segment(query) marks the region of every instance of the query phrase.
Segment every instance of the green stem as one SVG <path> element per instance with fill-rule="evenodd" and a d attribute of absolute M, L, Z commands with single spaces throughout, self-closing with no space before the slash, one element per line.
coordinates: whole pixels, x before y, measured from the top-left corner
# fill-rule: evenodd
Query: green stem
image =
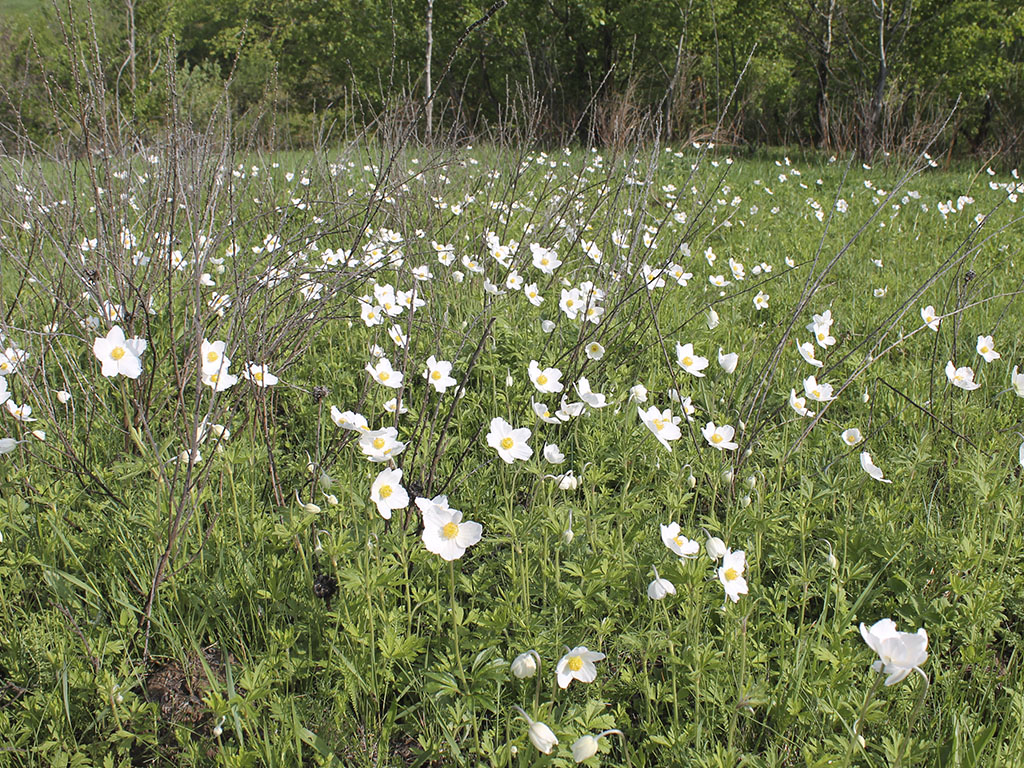
<path fill-rule="evenodd" d="M 877 675 L 871 687 L 866 694 L 863 704 L 853 725 L 851 736 L 844 762 L 844 766 L 849 766 L 852 757 L 860 738 L 859 727 L 867 713 L 868 706 L 878 689 L 883 679 L 881 675 Z"/>
<path fill-rule="evenodd" d="M 910 735 L 918 719 L 930 686 L 928 678 L 925 674 L 918 669 L 924 681 L 924 686 L 912 712 L 909 719 L 905 738 L 901 740 L 899 750 L 894 762 L 894 768 L 899 768 L 906 748 L 910 740 Z"/>

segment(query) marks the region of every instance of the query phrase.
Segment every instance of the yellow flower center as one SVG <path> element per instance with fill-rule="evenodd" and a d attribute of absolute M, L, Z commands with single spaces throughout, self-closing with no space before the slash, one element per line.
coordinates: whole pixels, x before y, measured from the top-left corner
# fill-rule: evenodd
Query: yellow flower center
<path fill-rule="evenodd" d="M 737 570 L 733 568 L 727 568 L 724 574 L 726 580 L 729 581 L 734 580 L 740 576 Z"/>
<path fill-rule="evenodd" d="M 537 383 L 540 385 L 544 385 L 547 383 L 548 379 L 546 375 L 542 374 L 540 374 L 537 378 Z"/>
<path fill-rule="evenodd" d="M 389 379 L 390 375 L 387 371 L 381 371 L 378 376 L 381 381 L 385 381 Z"/>
<path fill-rule="evenodd" d="M 567 664 L 568 667 L 571 671 L 576 672 L 580 670 L 583 665 L 583 659 L 579 656 L 575 656 L 570 658 Z"/>
<path fill-rule="evenodd" d="M 682 362 L 684 367 L 688 367 L 692 365 L 693 365 L 693 358 L 689 356 L 687 356 L 683 358 Z"/>
<path fill-rule="evenodd" d="M 217 374 L 214 374 L 210 375 L 210 380 L 211 382 L 216 384 L 219 380 L 219 375 Z"/>
<path fill-rule="evenodd" d="M 264 376 L 262 372 L 255 372 L 253 375 L 254 380 L 259 383 L 262 383 L 263 381 Z"/>
<path fill-rule="evenodd" d="M 711 439 L 712 443 L 717 444 L 722 442 L 723 438 L 721 434 L 717 433 L 715 433 L 712 437 Z"/>
<path fill-rule="evenodd" d="M 574 302 L 572 299 L 567 299 L 566 304 L 567 307 L 569 307 L 573 306 Z"/>
<path fill-rule="evenodd" d="M 387 485 L 383 485 L 379 490 L 379 494 L 380 498 L 385 499 L 391 496 L 393 492 L 391 486 Z"/>
<path fill-rule="evenodd" d="M 216 361 L 219 357 L 217 352 L 212 350 L 207 353 L 207 361 L 212 363 Z"/>
<path fill-rule="evenodd" d="M 549 264 L 549 260 L 546 258 L 542 258 L 541 260 L 541 264 L 545 266 Z"/>
<path fill-rule="evenodd" d="M 989 349 L 987 345 L 982 345 L 979 351 L 983 354 L 988 353 Z"/>
<path fill-rule="evenodd" d="M 819 332 L 817 335 L 817 337 L 819 341 L 823 341 L 826 337 L 827 336 L 823 333 Z"/>
<path fill-rule="evenodd" d="M 459 529 L 457 524 L 453 522 L 447 522 L 442 529 L 442 534 L 444 538 L 449 540 L 457 537 Z"/>
<path fill-rule="evenodd" d="M 436 380 L 440 380 L 442 378 L 442 374 L 438 370 L 434 370 L 431 374 L 431 378 L 436 381 Z"/>
<path fill-rule="evenodd" d="M 115 346 L 112 350 L 110 354 L 112 359 L 116 361 L 120 360 L 125 356 L 126 352 L 124 348 L 120 346 Z"/>
<path fill-rule="evenodd" d="M 502 449 L 507 450 L 511 449 L 515 443 L 511 437 L 505 437 L 500 441 L 500 445 Z"/>
<path fill-rule="evenodd" d="M 376 437 L 378 438 L 374 438 L 372 445 L 377 450 L 383 449 L 386 444 L 385 438 L 380 437 Z"/>
<path fill-rule="evenodd" d="M 665 423 L 663 419 L 654 419 L 653 423 L 657 431 L 661 431 L 663 428 Z"/>

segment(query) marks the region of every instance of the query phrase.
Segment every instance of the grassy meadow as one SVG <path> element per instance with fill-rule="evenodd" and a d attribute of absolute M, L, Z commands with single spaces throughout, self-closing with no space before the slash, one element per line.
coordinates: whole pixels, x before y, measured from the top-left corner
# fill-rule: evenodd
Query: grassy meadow
<path fill-rule="evenodd" d="M 924 157 L 877 167 L 819 155 L 740 158 L 711 146 L 529 151 L 513 146 L 389 150 L 368 141 L 310 154 L 234 155 L 200 140 L 65 163 L 0 164 L 0 765 L 355 766 L 924 766 L 1024 765 L 1024 558 L 1022 554 L 1024 391 L 1024 190 L 1013 168 L 938 169 Z"/>

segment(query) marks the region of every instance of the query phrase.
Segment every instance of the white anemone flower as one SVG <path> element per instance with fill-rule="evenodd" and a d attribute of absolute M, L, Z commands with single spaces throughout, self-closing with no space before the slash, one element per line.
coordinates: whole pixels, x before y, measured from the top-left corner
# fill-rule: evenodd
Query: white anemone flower
<path fill-rule="evenodd" d="M 649 583 L 647 590 L 647 595 L 652 600 L 660 600 L 670 595 L 676 594 L 676 589 L 673 583 L 666 579 L 661 578 L 656 568 L 653 568 L 655 579 Z"/>
<path fill-rule="evenodd" d="M 563 385 L 559 380 L 561 375 L 561 371 L 551 367 L 543 369 L 540 368 L 539 363 L 535 360 L 531 360 L 528 369 L 529 378 L 539 392 L 544 393 L 553 393 L 562 391 Z"/>
<path fill-rule="evenodd" d="M 834 399 L 832 385 L 818 382 L 813 375 L 806 378 L 803 382 L 805 393 L 807 397 L 818 402 L 828 402 Z"/>
<path fill-rule="evenodd" d="M 723 349 L 720 347 L 718 351 L 718 361 L 721 368 L 728 374 L 732 374 L 736 369 L 738 362 L 738 353 L 723 353 Z"/>
<path fill-rule="evenodd" d="M 391 519 L 393 511 L 407 507 L 409 502 L 408 492 L 401 486 L 402 470 L 386 468 L 378 474 L 371 487 L 371 501 L 375 504 L 380 515 L 385 519 Z"/>
<path fill-rule="evenodd" d="M 359 440 L 359 446 L 364 455 L 372 462 L 378 463 L 388 461 L 401 453 L 405 448 L 405 444 L 397 439 L 397 430 L 394 426 L 382 429 L 363 432 Z"/>
<path fill-rule="evenodd" d="M 688 373 L 697 377 L 703 377 L 706 375 L 702 371 L 709 366 L 709 362 L 707 358 L 696 355 L 692 343 L 688 343 L 684 345 L 677 343 L 676 348 L 677 362 L 682 369 Z"/>
<path fill-rule="evenodd" d="M 841 433 L 840 437 L 846 445 L 853 447 L 860 443 L 863 439 L 861 432 L 857 427 L 851 427 Z"/>
<path fill-rule="evenodd" d="M 968 366 L 958 368 L 954 366 L 953 361 L 948 361 L 945 370 L 945 372 L 950 383 L 957 387 L 968 391 L 977 389 L 982 386 L 974 381 L 974 372 L 972 368 Z"/>
<path fill-rule="evenodd" d="M 583 402 L 588 406 L 595 409 L 604 408 L 607 404 L 605 395 L 598 393 L 594 393 L 591 389 L 588 381 L 585 377 L 581 377 L 575 386 L 576 389 Z"/>
<path fill-rule="evenodd" d="M 561 658 L 556 667 L 557 681 L 560 688 L 565 689 L 574 679 L 584 683 L 590 683 L 596 679 L 597 673 L 595 662 L 605 659 L 605 654 L 589 650 L 584 646 L 579 646 L 570 650 Z"/>
<path fill-rule="evenodd" d="M 921 317 L 925 324 L 933 331 L 938 331 L 940 319 L 935 313 L 935 309 L 933 305 L 929 305 L 921 309 Z"/>
<path fill-rule="evenodd" d="M 744 551 L 732 551 L 727 549 L 722 560 L 722 564 L 716 572 L 725 590 L 727 599 L 731 599 L 734 603 L 739 601 L 740 595 L 748 594 L 748 585 L 743 575 L 746 564 Z"/>
<path fill-rule="evenodd" d="M 562 464 L 565 460 L 565 456 L 556 444 L 547 444 L 544 448 L 542 454 L 545 460 L 549 463 L 555 465 Z"/>
<path fill-rule="evenodd" d="M 682 559 L 687 559 L 696 557 L 700 550 L 699 543 L 680 534 L 681 528 L 677 522 L 673 522 L 667 525 L 663 524 L 659 527 L 662 541 L 669 550 Z"/>
<path fill-rule="evenodd" d="M 732 441 L 735 434 L 735 428 L 730 425 L 726 425 L 716 426 L 713 421 L 709 421 L 702 430 L 702 434 L 710 445 L 719 450 L 734 450 L 738 448 L 738 444 Z"/>
<path fill-rule="evenodd" d="M 874 671 L 886 674 L 885 685 L 890 686 L 900 682 L 915 670 L 925 675 L 920 668 L 928 658 L 927 646 L 928 642 L 927 632 L 923 627 L 912 633 L 897 631 L 895 622 L 887 618 L 879 621 L 868 628 L 861 622 L 860 631 L 863 638 L 868 645 L 879 657 L 871 666 Z"/>
<path fill-rule="evenodd" d="M 672 451 L 670 442 L 677 440 L 681 437 L 681 431 L 678 425 L 682 417 L 673 417 L 671 410 L 667 409 L 661 411 L 655 406 L 651 406 L 647 411 L 637 408 L 638 415 L 643 423 L 667 450 Z"/>
<path fill-rule="evenodd" d="M 1024 373 L 1018 373 L 1018 368 L 1015 364 L 1011 374 L 1011 385 L 1013 390 L 1017 396 L 1024 398 Z"/>
<path fill-rule="evenodd" d="M 533 450 L 527 443 L 531 434 L 531 430 L 527 428 L 514 428 L 500 416 L 491 419 L 489 432 L 486 438 L 488 445 L 496 450 L 500 458 L 510 465 L 516 460 L 527 460 L 533 455 Z"/>
<path fill-rule="evenodd" d="M 864 471 L 874 479 L 883 483 L 891 483 L 892 480 L 885 478 L 881 469 L 875 465 L 869 452 L 863 451 L 860 455 L 860 462 Z"/>
<path fill-rule="evenodd" d="M 141 356 L 148 346 L 147 340 L 140 338 L 127 339 L 121 327 L 116 325 L 109 330 L 106 336 L 94 339 L 93 350 L 95 356 L 101 363 L 101 374 L 105 377 L 114 377 L 122 375 L 132 379 L 138 378 L 142 372 Z"/>
<path fill-rule="evenodd" d="M 987 362 L 992 362 L 1002 356 L 994 349 L 994 344 L 992 335 L 984 336 L 979 335 L 977 339 L 977 344 L 976 348 L 979 355 Z"/>
<path fill-rule="evenodd" d="M 446 497 L 442 495 L 431 500 L 421 497 L 416 498 L 415 503 L 422 513 L 424 525 L 422 539 L 428 551 L 438 555 L 448 562 L 462 557 L 467 548 L 479 542 L 482 537 L 482 526 L 476 522 L 462 520 L 462 512 L 449 506 Z"/>
<path fill-rule="evenodd" d="M 820 368 L 823 366 L 823 362 L 816 359 L 814 345 L 810 342 L 801 343 L 796 339 L 797 349 L 801 356 L 806 362 L 815 367 Z"/>
<path fill-rule="evenodd" d="M 526 721 L 528 725 L 528 736 L 531 742 L 538 750 L 544 754 L 550 754 L 554 748 L 559 742 L 553 731 L 547 725 L 540 721 L 533 720 L 521 707 L 514 705 L 513 707 Z"/>
<path fill-rule="evenodd" d="M 423 374 L 429 385 L 434 387 L 438 393 L 443 394 L 448 388 L 456 385 L 456 380 L 450 376 L 452 367 L 452 363 L 447 361 L 440 361 L 436 360 L 435 356 L 431 355 L 426 362 L 426 369 Z"/>
<path fill-rule="evenodd" d="M 375 381 L 385 386 L 396 389 L 402 386 L 404 375 L 400 372 L 394 370 L 388 358 L 383 357 L 374 365 L 367 363 L 365 369 Z"/>

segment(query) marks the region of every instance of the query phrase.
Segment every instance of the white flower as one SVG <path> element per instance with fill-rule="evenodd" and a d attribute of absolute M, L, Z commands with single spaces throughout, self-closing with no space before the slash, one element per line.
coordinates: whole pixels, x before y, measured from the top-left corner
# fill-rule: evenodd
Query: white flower
<path fill-rule="evenodd" d="M 58 390 L 56 393 L 56 397 L 58 401 L 62 404 L 66 404 L 72 400 L 72 395 L 70 392 L 63 390 Z M 2 402 L 1 398 L 0 402 Z"/>
<path fill-rule="evenodd" d="M 830 384 L 818 383 L 813 375 L 806 378 L 803 382 L 806 396 L 811 399 L 820 402 L 827 402 L 833 400 L 833 388 Z"/>
<path fill-rule="evenodd" d="M 940 320 L 940 318 L 936 316 L 934 306 L 929 305 L 921 309 L 921 317 L 925 324 L 933 331 L 938 331 Z"/>
<path fill-rule="evenodd" d="M 739 595 L 748 594 L 748 585 L 743 575 L 745 568 L 745 553 L 741 551 L 733 552 L 727 549 L 723 557 L 722 564 L 716 572 L 725 590 L 727 599 L 731 599 L 734 603 L 739 601 Z"/>
<path fill-rule="evenodd" d="M 647 411 L 637 408 L 638 415 L 643 423 L 666 449 L 671 451 L 670 441 L 678 440 L 681 436 L 681 431 L 678 425 L 681 420 L 681 417 L 673 417 L 670 409 L 660 410 L 655 406 L 651 406 Z"/>
<path fill-rule="evenodd" d="M 588 381 L 585 377 L 581 377 L 575 386 L 576 389 L 583 402 L 591 408 L 598 409 L 605 407 L 607 404 L 605 395 L 598 393 L 594 393 L 591 389 Z"/>
<path fill-rule="evenodd" d="M 676 594 L 676 588 L 669 580 L 658 577 L 657 571 L 655 568 L 655 579 L 651 581 L 647 588 L 647 594 L 650 599 L 655 600 L 661 600 L 667 596 Z"/>
<path fill-rule="evenodd" d="M 10 396 L 6 379 L 6 377 L 0 376 L 0 404 L 4 404 L 8 400 Z"/>
<path fill-rule="evenodd" d="M 462 512 L 449 507 L 447 497 L 440 495 L 431 500 L 421 497 L 416 498 L 415 503 L 422 512 L 424 528 L 422 534 L 422 539 L 428 551 L 437 554 L 447 561 L 451 561 L 460 558 L 468 547 L 478 543 L 482 537 L 482 527 L 479 523 L 462 520 Z"/>
<path fill-rule="evenodd" d="M 552 479 L 556 481 L 559 489 L 564 491 L 569 490 L 577 490 L 579 483 L 579 479 L 575 476 L 573 471 L 570 470 L 563 474 L 553 475 L 545 475 L 545 479 Z"/>
<path fill-rule="evenodd" d="M 731 440 L 735 434 L 735 427 L 728 425 L 716 426 L 713 421 L 709 421 L 702 430 L 702 434 L 710 445 L 719 450 L 735 450 L 739 445 Z"/>
<path fill-rule="evenodd" d="M 874 297 L 879 298 L 883 298 L 887 295 L 888 287 L 887 286 L 883 288 L 874 288 L 873 293 Z"/>
<path fill-rule="evenodd" d="M 24 441 L 18 441 L 12 438 L 0 438 L 0 455 L 4 455 L 12 452 L 19 443 Z"/>
<path fill-rule="evenodd" d="M 806 342 L 802 344 L 796 339 L 796 342 L 798 350 L 802 358 L 808 363 L 819 368 L 823 366 L 823 363 L 815 358 L 815 350 L 812 342 Z"/>
<path fill-rule="evenodd" d="M 250 381 L 258 387 L 268 387 L 277 384 L 279 380 L 278 377 L 269 372 L 266 365 L 259 364 L 249 361 L 243 371 L 243 377 Z"/>
<path fill-rule="evenodd" d="M 1011 385 L 1015 393 L 1020 397 L 1024 398 L 1024 373 L 1018 373 L 1018 367 L 1015 365 L 1012 371 L 1011 378 Z"/>
<path fill-rule="evenodd" d="M 815 413 L 806 408 L 806 397 L 797 396 L 795 389 L 791 389 L 789 401 L 790 406 L 798 415 L 808 417 L 813 417 Z"/>
<path fill-rule="evenodd" d="M 707 553 L 710 558 L 716 561 L 723 557 L 728 551 L 722 539 L 718 537 L 708 536 L 705 547 Z"/>
<path fill-rule="evenodd" d="M 528 369 L 528 373 L 531 380 L 537 390 L 542 393 L 552 393 L 562 391 L 563 386 L 559 379 L 561 375 L 561 371 L 554 368 L 541 369 L 536 360 L 531 360 Z"/>
<path fill-rule="evenodd" d="M 526 461 L 532 456 L 533 450 L 527 443 L 531 434 L 530 429 L 524 428 L 514 429 L 510 424 L 500 417 L 494 417 L 490 423 L 490 430 L 486 438 L 488 445 L 496 450 L 500 458 L 508 464 L 512 463 L 517 459 Z"/>
<path fill-rule="evenodd" d="M 993 336 L 981 336 L 979 335 L 977 339 L 977 351 L 983 358 L 986 362 L 991 362 L 1002 357 L 994 348 Z"/>
<path fill-rule="evenodd" d="M 709 310 L 707 318 L 707 326 L 710 330 L 714 330 L 718 326 L 719 322 L 719 315 L 713 308 Z"/>
<path fill-rule="evenodd" d="M 768 308 L 770 295 L 759 290 L 753 300 L 754 305 L 757 310 L 763 310 Z"/>
<path fill-rule="evenodd" d="M 586 683 L 595 681 L 597 671 L 594 662 L 605 659 L 605 654 L 589 650 L 584 646 L 578 646 L 568 651 L 558 662 L 556 670 L 559 688 L 566 689 L 573 679 Z"/>
<path fill-rule="evenodd" d="M 544 458 L 548 463 L 556 465 L 563 463 L 565 459 L 564 455 L 556 444 L 547 444 L 544 448 L 542 454 Z"/>
<path fill-rule="evenodd" d="M 422 375 L 432 387 L 433 386 L 438 393 L 443 394 L 448 388 L 456 385 L 456 381 L 450 375 L 453 363 L 445 361 L 437 361 L 435 356 L 431 355 L 426 362 L 426 369 Z"/>
<path fill-rule="evenodd" d="M 585 347 L 585 352 L 588 359 L 598 361 L 604 356 L 605 349 L 602 345 L 595 341 L 588 343 Z"/>
<path fill-rule="evenodd" d="M 677 362 L 683 370 L 697 377 L 703 377 L 706 375 L 702 372 L 709 364 L 708 359 L 695 354 L 693 344 L 689 343 L 682 345 L 677 342 L 676 348 Z"/>
<path fill-rule="evenodd" d="M 863 438 L 860 430 L 856 427 L 852 427 L 842 432 L 840 436 L 844 443 L 851 447 L 855 446 L 861 442 Z"/>
<path fill-rule="evenodd" d="M 887 618 L 877 622 L 868 629 L 862 622 L 860 628 L 861 635 L 868 645 L 879 657 L 872 665 L 872 670 L 887 674 L 885 685 L 891 686 L 905 679 L 914 669 L 924 674 L 920 668 L 928 658 L 927 646 L 928 642 L 927 633 L 923 627 L 912 633 L 897 631 L 895 622 Z"/>
<path fill-rule="evenodd" d="M 541 325 L 542 331 L 549 334 L 553 332 L 556 326 L 554 322 L 546 319 L 541 321 Z"/>
<path fill-rule="evenodd" d="M 884 478 L 882 470 L 875 465 L 869 452 L 863 451 L 860 455 L 860 462 L 864 471 L 874 479 L 883 483 L 891 483 L 891 480 Z"/>
<path fill-rule="evenodd" d="M 94 355 L 101 363 L 101 374 L 106 377 L 114 377 L 118 375 L 123 375 L 132 379 L 138 378 L 142 374 L 141 356 L 148 346 L 148 342 L 141 338 L 126 339 L 123 330 L 115 324 L 104 338 L 95 338 L 93 346 Z"/>
<path fill-rule="evenodd" d="M 948 360 L 945 370 L 948 380 L 955 386 L 968 391 L 977 389 L 982 386 L 974 381 L 974 373 L 972 368 L 967 366 L 956 368 L 952 362 Z"/>
<path fill-rule="evenodd" d="M 224 354 L 226 342 L 222 341 L 217 341 L 211 342 L 204 338 L 201 344 L 200 356 L 201 360 L 201 369 L 203 374 L 218 373 L 230 366 L 230 360 Z"/>
<path fill-rule="evenodd" d="M 510 666 L 513 675 L 519 679 L 524 679 L 534 677 L 538 670 L 540 656 L 535 650 L 530 650 L 516 656 Z"/>
<path fill-rule="evenodd" d="M 695 557 L 701 548 L 697 542 L 680 535 L 680 526 L 677 522 L 673 522 L 667 525 L 663 524 L 660 527 L 661 538 L 666 547 L 676 555 L 681 558 L 690 558 Z"/>
<path fill-rule="evenodd" d="M 631 387 L 629 399 L 633 402 L 643 403 L 647 401 L 648 395 L 648 390 L 641 382 Z"/>
<path fill-rule="evenodd" d="M 390 362 L 387 357 L 382 357 L 374 366 L 369 363 L 365 366 L 365 370 L 370 374 L 373 379 L 385 386 L 396 389 L 402 386 L 404 375 L 400 372 L 394 371 Z"/>
<path fill-rule="evenodd" d="M 336 406 L 332 406 L 330 414 L 331 419 L 338 427 L 354 431 L 368 432 L 369 430 L 367 419 L 360 414 L 349 411 L 341 412 Z"/>
<path fill-rule="evenodd" d="M 369 460 L 376 463 L 388 461 L 402 452 L 405 448 L 405 444 L 397 440 L 397 429 L 393 427 L 388 427 L 383 429 L 363 432 L 360 437 L 359 442 L 360 449 Z"/>
<path fill-rule="evenodd" d="M 514 705 L 513 709 L 517 710 L 522 717 L 527 721 L 529 727 L 528 732 L 528 736 L 532 744 L 541 752 L 545 754 L 550 754 L 555 746 L 559 743 L 557 738 L 551 729 L 545 724 L 539 721 L 535 721 L 526 714 L 522 708 Z"/>
<path fill-rule="evenodd" d="M 718 362 L 722 369 L 728 374 L 732 374 L 736 369 L 738 361 L 738 353 L 732 353 L 724 354 L 721 346 L 718 351 Z"/>
<path fill-rule="evenodd" d="M 385 519 L 391 519 L 393 510 L 405 508 L 409 502 L 409 496 L 401 484 L 402 469 L 388 469 L 381 470 L 371 487 L 371 500 L 375 504 L 380 515 Z"/>

